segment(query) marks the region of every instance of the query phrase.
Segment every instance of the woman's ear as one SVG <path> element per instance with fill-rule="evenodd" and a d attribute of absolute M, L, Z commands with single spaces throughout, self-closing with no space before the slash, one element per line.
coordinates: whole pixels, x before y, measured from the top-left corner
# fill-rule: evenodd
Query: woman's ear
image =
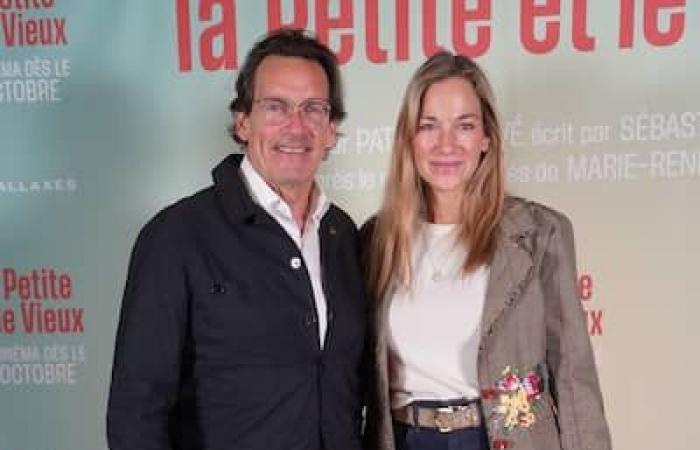
<path fill-rule="evenodd" d="M 490 140 L 488 137 L 484 137 L 481 143 L 481 152 L 483 153 L 487 153 L 489 150 Z"/>

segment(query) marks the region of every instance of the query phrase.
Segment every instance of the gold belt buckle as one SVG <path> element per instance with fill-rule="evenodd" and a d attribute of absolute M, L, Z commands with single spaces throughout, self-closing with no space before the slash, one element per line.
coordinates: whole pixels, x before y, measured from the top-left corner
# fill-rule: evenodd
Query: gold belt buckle
<path fill-rule="evenodd" d="M 435 410 L 435 415 L 434 420 L 437 428 L 440 433 L 447 433 L 452 431 L 454 426 L 454 408 L 450 406 L 446 406 L 444 407 L 440 407 Z"/>

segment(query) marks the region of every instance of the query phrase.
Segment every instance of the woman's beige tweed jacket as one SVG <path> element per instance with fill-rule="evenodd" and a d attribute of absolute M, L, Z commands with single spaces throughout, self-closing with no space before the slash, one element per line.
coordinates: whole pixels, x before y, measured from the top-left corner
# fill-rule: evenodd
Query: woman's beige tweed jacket
<path fill-rule="evenodd" d="M 512 450 L 607 450 L 611 446 L 593 354 L 580 301 L 577 296 L 574 242 L 571 223 L 563 214 L 536 203 L 513 197 L 507 197 L 496 251 L 491 265 L 481 329 L 481 338 L 477 362 L 483 409 L 491 447 Z M 368 450 L 394 450 L 387 371 L 387 320 L 388 302 L 384 299 L 373 304 L 372 325 L 373 369 L 366 421 L 365 435 Z M 508 368 L 522 374 L 533 369 L 542 376 L 541 395 L 531 403 L 534 421 L 530 426 L 515 426 L 508 432 L 504 430 L 504 416 L 497 406 L 504 401 L 496 385 Z M 373 227 L 370 221 L 363 229 L 363 243 L 369 243 Z"/>

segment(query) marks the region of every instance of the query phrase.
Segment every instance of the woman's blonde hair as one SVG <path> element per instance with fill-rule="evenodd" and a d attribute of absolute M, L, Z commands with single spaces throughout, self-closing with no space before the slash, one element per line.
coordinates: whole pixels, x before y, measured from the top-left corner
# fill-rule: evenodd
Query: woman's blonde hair
<path fill-rule="evenodd" d="M 489 143 L 487 151 L 483 153 L 479 165 L 466 186 L 462 203 L 460 229 L 458 239 L 470 248 L 462 268 L 465 274 L 485 263 L 489 263 L 495 250 L 496 235 L 503 208 L 505 193 L 502 140 L 492 89 L 484 73 L 476 63 L 467 57 L 442 51 L 436 54 L 422 64 L 410 80 L 404 95 L 395 129 L 393 147 L 382 206 L 377 215 L 367 253 L 366 272 L 369 288 L 374 298 L 381 298 L 385 293 L 391 281 L 396 280 L 401 286 L 408 287 L 412 282 L 411 259 L 412 244 L 419 222 L 430 209 L 429 198 L 425 186 L 416 169 L 412 144 L 420 117 L 422 102 L 428 88 L 437 82 L 450 78 L 463 78 L 471 84 L 480 102 L 484 133 Z"/>

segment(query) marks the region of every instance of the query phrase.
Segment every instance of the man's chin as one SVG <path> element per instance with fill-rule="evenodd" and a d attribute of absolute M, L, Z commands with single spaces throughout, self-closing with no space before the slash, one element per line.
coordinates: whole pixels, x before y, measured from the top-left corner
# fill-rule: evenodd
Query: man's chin
<path fill-rule="evenodd" d="M 315 174 L 313 171 L 305 170 L 301 171 L 297 170 L 298 171 L 286 171 L 280 172 L 276 178 L 276 184 L 281 187 L 293 188 L 293 189 L 309 187 L 314 182 Z"/>

